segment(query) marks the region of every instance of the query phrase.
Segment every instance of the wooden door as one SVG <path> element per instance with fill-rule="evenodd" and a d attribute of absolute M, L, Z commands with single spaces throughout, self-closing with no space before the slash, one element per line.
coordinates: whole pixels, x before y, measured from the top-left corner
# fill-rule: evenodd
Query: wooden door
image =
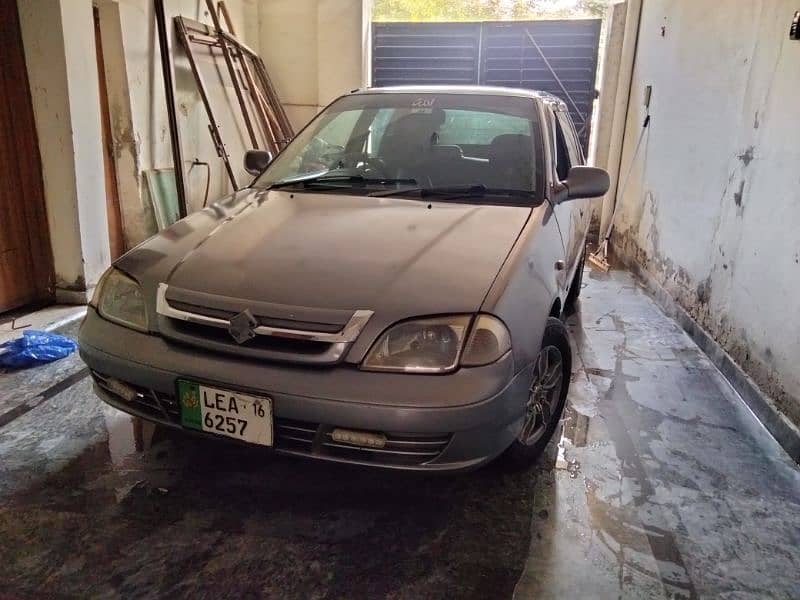
<path fill-rule="evenodd" d="M 53 293 L 53 269 L 44 198 L 40 158 L 17 10 L 16 0 L 0 0 L 0 22 L 3 33 L 0 37 L 0 312 L 31 303 L 51 300 Z"/>

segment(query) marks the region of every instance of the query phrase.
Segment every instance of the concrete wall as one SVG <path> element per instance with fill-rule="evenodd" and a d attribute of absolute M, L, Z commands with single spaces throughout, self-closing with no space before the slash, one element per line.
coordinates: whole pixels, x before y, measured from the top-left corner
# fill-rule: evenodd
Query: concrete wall
<path fill-rule="evenodd" d="M 323 107 L 338 96 L 367 83 L 369 39 L 369 3 L 362 0 L 270 0 L 259 5 L 259 45 L 261 53 L 294 128 L 299 129 Z"/>
<path fill-rule="evenodd" d="M 628 114 L 620 179 L 628 170 L 645 113 L 642 101 L 644 86 L 652 85 L 651 121 L 618 214 L 614 246 L 643 266 L 729 353 L 795 423 L 800 423 L 800 313 L 797 309 L 800 292 L 800 188 L 800 42 L 789 40 L 788 32 L 796 0 L 752 0 L 721 5 L 715 0 L 644 0 Z"/>
<path fill-rule="evenodd" d="M 57 301 L 84 302 L 88 291 L 97 281 L 110 260 L 101 140 L 100 111 L 92 10 L 91 1 L 61 0 L 18 0 L 19 14 L 42 165 L 45 199 L 54 261 Z"/>

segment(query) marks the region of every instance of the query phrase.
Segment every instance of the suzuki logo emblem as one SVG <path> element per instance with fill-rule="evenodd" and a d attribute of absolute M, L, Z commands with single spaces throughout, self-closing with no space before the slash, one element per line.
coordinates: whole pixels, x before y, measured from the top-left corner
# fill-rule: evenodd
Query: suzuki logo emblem
<path fill-rule="evenodd" d="M 228 330 L 230 334 L 237 343 L 242 344 L 256 336 L 254 329 L 258 326 L 258 322 L 249 310 L 250 309 L 246 309 L 230 319 Z"/>

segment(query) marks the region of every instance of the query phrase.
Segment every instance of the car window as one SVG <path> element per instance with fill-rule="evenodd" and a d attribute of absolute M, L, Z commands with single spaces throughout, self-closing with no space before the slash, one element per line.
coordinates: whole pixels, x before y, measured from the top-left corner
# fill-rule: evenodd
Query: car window
<path fill-rule="evenodd" d="M 480 186 L 488 190 L 529 193 L 535 202 L 542 197 L 544 176 L 542 160 L 540 126 L 534 100 L 521 96 L 406 92 L 394 93 L 356 94 L 340 98 L 316 117 L 276 158 L 257 181 L 256 185 L 290 184 L 308 177 L 337 177 L 337 190 L 353 194 L 366 195 L 376 191 L 373 186 L 437 188 L 457 186 L 472 188 Z"/>
<path fill-rule="evenodd" d="M 361 113 L 357 110 L 341 111 L 325 120 L 309 140 L 303 152 L 292 157 L 290 168 L 298 175 L 320 172 L 328 170 L 330 158 L 343 152 L 347 143 L 352 139 L 354 130 Z"/>
<path fill-rule="evenodd" d="M 529 119 L 508 115 L 486 112 L 459 110 L 447 110 L 445 114 L 445 119 L 438 131 L 438 143 L 442 145 L 489 145 L 496 136 L 506 134 L 531 135 L 531 123 Z"/>
<path fill-rule="evenodd" d="M 558 118 L 554 118 L 556 154 L 556 171 L 560 181 L 565 181 L 567 177 L 572 164 L 570 154 L 564 133 Z"/>
<path fill-rule="evenodd" d="M 376 113 L 369 130 L 369 136 L 368 140 L 367 151 L 371 156 L 375 156 L 378 150 L 382 138 L 390 122 L 398 118 L 407 112 L 399 109 L 387 108 L 382 108 Z"/>
<path fill-rule="evenodd" d="M 562 130 L 564 137 L 571 165 L 579 165 L 583 163 L 583 159 L 572 121 L 568 114 L 560 110 L 555 113 Z"/>
<path fill-rule="evenodd" d="M 343 148 L 350 138 L 357 121 L 360 115 L 360 111 L 351 110 L 340 113 L 318 132 L 316 137 L 322 140 L 327 146 L 335 146 Z"/>

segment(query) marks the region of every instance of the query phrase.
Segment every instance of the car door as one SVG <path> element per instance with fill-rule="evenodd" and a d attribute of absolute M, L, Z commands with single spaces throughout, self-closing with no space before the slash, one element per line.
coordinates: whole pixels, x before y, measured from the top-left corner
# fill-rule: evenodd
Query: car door
<path fill-rule="evenodd" d="M 556 114 L 564 135 L 571 166 L 582 165 L 586 163 L 579 137 L 568 111 L 559 109 Z M 584 247 L 590 219 L 589 200 L 584 198 L 571 202 L 571 209 L 572 223 L 575 228 L 574 234 L 577 244 L 576 259 L 580 257 Z"/>
<path fill-rule="evenodd" d="M 580 257 L 583 250 L 585 235 L 584 219 L 589 217 L 583 200 L 571 200 L 558 204 L 555 208 L 555 212 L 564 243 L 567 262 L 567 273 L 571 273 Z M 583 156 L 575 132 L 568 114 L 561 110 L 551 111 L 552 116 L 554 136 L 554 156 L 555 178 L 562 183 L 566 181 L 569 171 L 572 166 L 583 164 Z"/>

